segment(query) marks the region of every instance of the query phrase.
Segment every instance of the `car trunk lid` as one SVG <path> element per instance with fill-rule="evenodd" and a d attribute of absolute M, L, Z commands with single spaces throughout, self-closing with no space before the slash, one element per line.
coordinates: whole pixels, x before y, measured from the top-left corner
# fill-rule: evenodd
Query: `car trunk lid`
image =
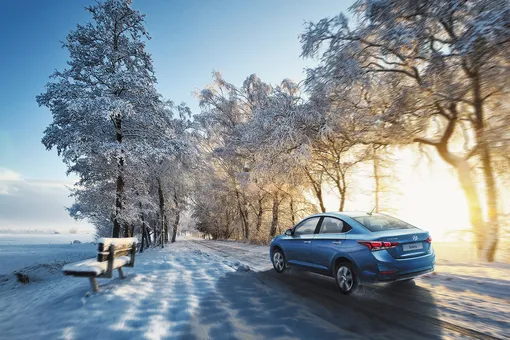
<path fill-rule="evenodd" d="M 394 258 L 408 258 L 420 256 L 427 254 L 430 250 L 429 233 L 425 231 L 415 228 L 417 229 L 397 230 L 390 230 L 373 232 L 374 240 L 381 241 L 397 242 L 398 244 L 396 247 L 387 249 L 385 250 Z"/>

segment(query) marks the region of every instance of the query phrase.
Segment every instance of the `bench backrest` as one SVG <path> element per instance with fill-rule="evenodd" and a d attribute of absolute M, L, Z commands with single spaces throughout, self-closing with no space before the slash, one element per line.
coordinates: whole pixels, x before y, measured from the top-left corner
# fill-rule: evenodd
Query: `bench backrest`
<path fill-rule="evenodd" d="M 134 261 L 134 255 L 136 252 L 137 238 L 102 238 L 98 240 L 98 250 L 97 261 L 100 262 L 108 261 L 111 257 L 112 260 L 121 256 L 125 256 L 129 255 L 133 257 Z"/>
<path fill-rule="evenodd" d="M 102 262 L 107 261 L 107 270 L 100 276 L 110 278 L 112 277 L 113 266 L 115 258 L 128 255 L 130 256 L 130 262 L 124 266 L 130 267 L 134 267 L 135 257 L 136 253 L 137 239 L 135 238 L 102 238 L 98 240 L 98 250 L 97 261 Z"/>

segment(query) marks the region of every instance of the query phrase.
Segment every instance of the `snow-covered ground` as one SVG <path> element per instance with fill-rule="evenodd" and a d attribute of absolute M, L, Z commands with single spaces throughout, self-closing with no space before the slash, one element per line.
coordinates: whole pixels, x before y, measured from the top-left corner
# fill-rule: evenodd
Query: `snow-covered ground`
<path fill-rule="evenodd" d="M 356 338 L 351 332 L 343 330 L 317 317 L 296 303 L 252 278 L 239 264 L 227 262 L 204 252 L 184 240 L 162 250 L 152 250 L 137 257 L 135 268 L 126 270 L 127 279 L 100 280 L 101 293 L 88 295 L 89 287 L 87 279 L 64 277 L 59 273 L 47 276 L 45 281 L 21 285 L 12 278 L 0 285 L 0 333 L 4 339 L 58 339 L 159 339 L 163 338 L 236 339 L 266 338 L 275 336 L 309 338 L 316 336 L 323 338 L 343 337 Z"/>
<path fill-rule="evenodd" d="M 269 338 L 332 339 L 372 338 L 376 339 L 425 338 L 508 338 L 510 326 L 510 266 L 501 264 L 489 265 L 439 261 L 436 273 L 416 281 L 416 285 L 364 287 L 358 294 L 347 296 L 338 293 L 332 280 L 321 276 L 294 271 L 279 275 L 272 270 L 266 247 L 232 242 L 194 241 L 182 240 L 164 249 L 156 249 L 137 255 L 135 268 L 126 268 L 127 279 L 99 279 L 101 292 L 91 295 L 88 280 L 83 278 L 65 277 L 60 272 L 61 263 L 84 256 L 94 256 L 95 248 L 91 245 L 48 245 L 45 254 L 55 251 L 55 258 L 34 254 L 40 260 L 21 270 L 37 280 L 25 285 L 17 282 L 13 274 L 5 275 L 0 281 L 0 335 L 6 339 L 156 339 L 167 338 L 190 339 L 265 339 Z M 15 259 L 23 247 L 11 251 L 10 259 Z M 0 267 L 9 262 L 9 257 L 0 257 Z M 51 259 L 50 265 L 40 264 L 43 259 Z M 80 246 L 84 249 L 80 256 L 76 255 Z"/>

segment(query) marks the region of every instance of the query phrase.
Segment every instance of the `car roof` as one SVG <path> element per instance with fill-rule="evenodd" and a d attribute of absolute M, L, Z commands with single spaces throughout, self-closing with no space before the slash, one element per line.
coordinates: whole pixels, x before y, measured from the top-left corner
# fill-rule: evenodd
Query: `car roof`
<path fill-rule="evenodd" d="M 330 216 L 342 218 L 348 217 L 351 218 L 366 216 L 375 215 L 380 215 L 382 214 L 374 213 L 357 211 L 354 211 L 350 212 L 330 212 L 320 213 L 312 216 Z"/>

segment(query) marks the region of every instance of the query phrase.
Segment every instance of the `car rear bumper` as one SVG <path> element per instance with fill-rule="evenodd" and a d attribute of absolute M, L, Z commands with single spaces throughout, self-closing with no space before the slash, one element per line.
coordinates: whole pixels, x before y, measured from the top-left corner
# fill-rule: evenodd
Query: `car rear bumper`
<path fill-rule="evenodd" d="M 400 259 L 395 259 L 385 251 L 375 252 L 373 254 L 373 263 L 367 263 L 362 267 L 358 269 L 358 275 L 362 283 L 389 282 L 410 279 L 433 272 L 435 263 L 435 254 L 432 249 L 430 253 L 420 256 L 412 258 Z"/>

